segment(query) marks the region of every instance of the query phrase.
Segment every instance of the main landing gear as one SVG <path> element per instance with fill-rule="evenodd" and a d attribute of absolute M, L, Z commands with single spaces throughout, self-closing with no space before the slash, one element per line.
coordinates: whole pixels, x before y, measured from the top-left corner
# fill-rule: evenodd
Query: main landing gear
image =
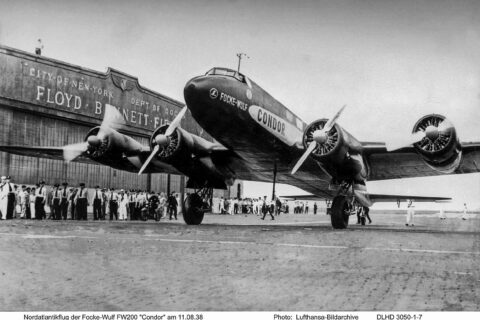
<path fill-rule="evenodd" d="M 349 219 L 350 215 L 355 215 L 357 211 L 357 206 L 359 206 L 353 194 L 353 190 L 350 191 L 352 187 L 352 183 L 347 183 L 342 185 L 336 197 L 334 197 L 330 211 L 331 221 L 332 227 L 335 229 L 344 229 L 348 227 Z"/>
<path fill-rule="evenodd" d="M 211 211 L 212 206 L 211 204 L 213 193 L 213 188 L 203 188 L 194 193 L 188 194 L 186 198 L 183 203 L 183 209 L 182 211 L 184 220 L 187 225 L 198 225 L 202 222 L 205 212 Z"/>

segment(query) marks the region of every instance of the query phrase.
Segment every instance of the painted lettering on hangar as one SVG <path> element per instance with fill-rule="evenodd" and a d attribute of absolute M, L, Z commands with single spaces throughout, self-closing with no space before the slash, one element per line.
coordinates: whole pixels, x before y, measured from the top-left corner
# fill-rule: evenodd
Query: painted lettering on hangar
<path fill-rule="evenodd" d="M 103 118 L 104 108 L 107 103 L 116 106 L 124 117 L 129 125 L 143 129 L 152 130 L 159 126 L 167 123 L 177 115 L 182 106 L 178 103 L 163 99 L 139 86 L 137 80 L 112 69 L 105 74 L 90 75 L 35 61 L 9 56 L 5 65 L 2 61 L 1 71 L 5 69 L 8 79 L 1 79 L 17 85 L 0 84 L 0 96 L 7 97 L 54 109 L 63 112 L 75 113 L 99 119 Z"/>

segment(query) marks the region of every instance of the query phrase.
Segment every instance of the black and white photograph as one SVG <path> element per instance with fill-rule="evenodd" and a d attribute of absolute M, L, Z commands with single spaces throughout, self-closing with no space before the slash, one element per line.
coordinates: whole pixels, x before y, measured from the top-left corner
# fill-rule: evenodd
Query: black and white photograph
<path fill-rule="evenodd" d="M 257 0 L 42 0 L 0 0 L 0 314 L 2 319 L 45 320 L 195 320 L 234 319 L 309 320 L 389 320 L 476 319 L 480 308 L 480 1 L 472 0 Z"/>

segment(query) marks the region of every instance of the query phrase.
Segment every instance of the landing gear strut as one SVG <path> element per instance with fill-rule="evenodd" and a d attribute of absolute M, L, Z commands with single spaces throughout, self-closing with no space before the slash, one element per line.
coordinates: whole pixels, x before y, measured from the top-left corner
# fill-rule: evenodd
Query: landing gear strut
<path fill-rule="evenodd" d="M 183 203 L 183 209 L 182 211 L 184 220 L 187 225 L 198 225 L 202 222 L 205 212 L 211 211 L 211 203 L 213 192 L 213 188 L 203 188 L 193 193 L 188 195 Z"/>

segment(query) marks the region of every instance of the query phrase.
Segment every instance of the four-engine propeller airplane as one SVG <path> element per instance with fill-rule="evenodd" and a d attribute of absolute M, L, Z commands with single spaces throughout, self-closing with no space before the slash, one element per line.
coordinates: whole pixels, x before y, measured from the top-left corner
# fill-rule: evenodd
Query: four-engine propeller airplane
<path fill-rule="evenodd" d="M 315 120 L 308 125 L 246 76 L 236 71 L 224 68 L 213 68 L 204 75 L 196 77 L 187 82 L 184 91 L 186 106 L 171 123 L 158 128 L 152 133 L 149 146 L 145 146 L 118 131 L 124 119 L 114 107 L 107 106 L 102 125 L 91 129 L 82 143 L 60 147 L 0 146 L 0 150 L 17 154 L 104 164 L 118 169 L 142 173 L 163 173 L 182 174 L 189 177 L 187 187 L 199 190 L 195 193 L 188 195 L 184 202 L 183 216 L 186 224 L 200 224 L 206 211 L 210 209 L 205 197 L 211 196 L 211 188 L 225 188 L 236 179 L 290 184 L 309 192 L 317 198 L 332 199 L 331 216 L 332 227 L 340 229 L 347 227 L 352 206 L 371 206 L 374 201 L 398 201 L 406 196 L 368 194 L 365 184 L 366 180 L 378 180 L 446 174 L 479 172 L 480 154 L 480 143 L 460 143 L 454 127 L 444 116 L 432 114 L 421 117 L 413 127 L 412 135 L 397 145 L 388 145 L 382 142 L 372 143 L 360 142 L 337 123 L 344 106 L 332 118 Z M 214 138 L 216 142 L 210 142 L 181 128 L 179 123 L 188 109 L 200 126 Z M 450 198 L 408 196 L 419 201 L 446 200 Z"/>

